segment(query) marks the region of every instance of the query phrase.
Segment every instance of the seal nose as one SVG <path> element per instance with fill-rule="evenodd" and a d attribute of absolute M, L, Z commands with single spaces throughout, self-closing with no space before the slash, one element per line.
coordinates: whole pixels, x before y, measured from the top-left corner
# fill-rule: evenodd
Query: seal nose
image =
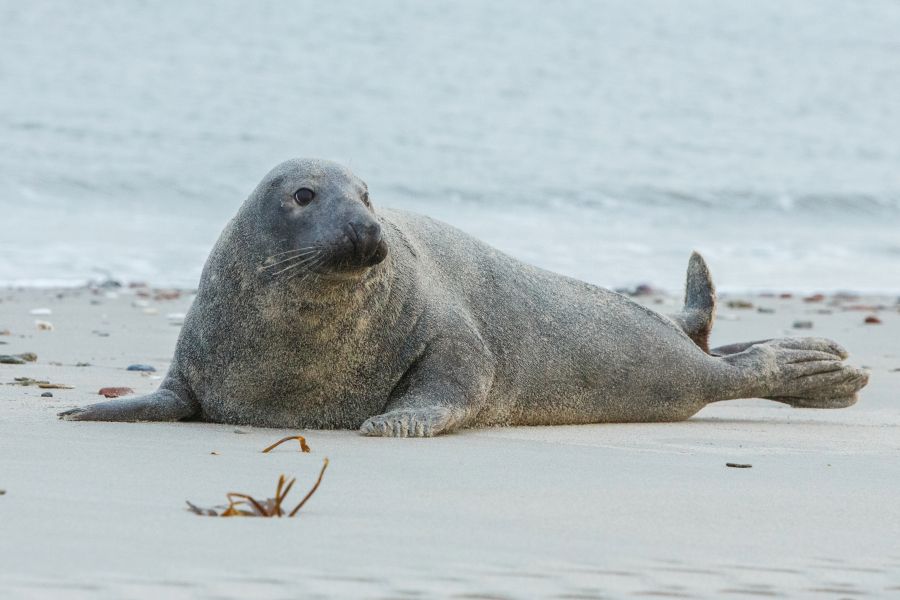
<path fill-rule="evenodd" d="M 351 221 L 347 223 L 346 231 L 356 253 L 361 260 L 367 261 L 375 255 L 382 243 L 381 228 L 379 224 L 373 220 L 367 220 L 363 221 Z"/>

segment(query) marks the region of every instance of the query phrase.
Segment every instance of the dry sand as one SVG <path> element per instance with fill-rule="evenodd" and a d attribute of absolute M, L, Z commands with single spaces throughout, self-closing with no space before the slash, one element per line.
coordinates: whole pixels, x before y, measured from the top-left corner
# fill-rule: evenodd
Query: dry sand
<path fill-rule="evenodd" d="M 752 297 L 753 309 L 728 309 L 725 298 L 714 334 L 715 343 L 797 334 L 832 336 L 852 350 L 851 362 L 871 368 L 871 382 L 856 407 L 833 411 L 798 410 L 764 400 L 713 404 L 685 423 L 485 429 L 424 440 L 362 438 L 353 432 L 303 431 L 314 451 L 305 455 L 286 445 L 265 456 L 259 450 L 290 431 L 193 423 L 122 424 L 58 422 L 57 411 L 97 400 L 101 386 L 130 386 L 140 393 L 153 390 L 167 367 L 179 329 L 166 314 L 186 312 L 189 294 L 173 300 L 140 299 L 130 289 L 112 292 L 23 290 L 0 292 L 1 354 L 37 353 L 36 363 L 0 366 L 0 580 L 0 596 L 20 598 L 556 597 L 560 598 L 681 597 L 900 597 L 900 318 L 895 297 L 806 304 L 798 299 Z M 229 490 L 270 496 L 279 473 L 297 476 L 299 492 L 309 488 L 325 455 L 332 461 L 321 488 L 296 520 L 224 519 L 196 516 L 185 509 L 186 498 L 200 505 L 220 504 Z M 72 385 L 44 399 L 39 388 L 5 385 L 19 376 Z M 882 304 L 880 326 L 862 323 L 869 310 L 845 310 L 853 305 Z M 131 363 L 149 363 L 158 369 L 153 377 L 124 370 Z M 654 309 L 674 310 L 677 299 L 649 300 Z M 813 320 L 811 330 L 792 330 L 795 320 Z M 52 322 L 54 331 L 37 331 L 35 319 Z M 752 463 L 749 469 L 727 468 L 725 462 Z M 50 315 L 31 315 L 35 308 L 50 308 Z"/>

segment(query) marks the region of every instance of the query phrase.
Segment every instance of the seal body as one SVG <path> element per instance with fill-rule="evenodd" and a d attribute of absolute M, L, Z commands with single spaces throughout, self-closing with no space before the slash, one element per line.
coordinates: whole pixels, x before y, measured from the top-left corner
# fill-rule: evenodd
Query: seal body
<path fill-rule="evenodd" d="M 525 264 L 446 224 L 424 216 L 396 210 L 373 210 L 362 182 L 342 166 L 322 161 L 297 160 L 282 164 L 267 176 L 227 227 L 207 260 L 196 298 L 186 318 L 171 367 L 159 391 L 148 396 L 98 404 L 62 413 L 66 418 L 84 420 L 168 420 L 194 418 L 214 422 L 296 428 L 357 428 L 369 435 L 428 436 L 466 426 L 532 425 L 683 420 L 713 401 L 747 397 L 765 397 L 799 406 L 840 407 L 852 404 L 868 375 L 842 362 L 847 353 L 832 341 L 816 338 L 790 338 L 740 344 L 709 353 L 705 346 L 714 311 L 714 294 L 703 259 L 695 254 L 689 266 L 686 311 L 670 319 L 614 292 Z M 322 205 L 301 205 L 310 191 Z"/>

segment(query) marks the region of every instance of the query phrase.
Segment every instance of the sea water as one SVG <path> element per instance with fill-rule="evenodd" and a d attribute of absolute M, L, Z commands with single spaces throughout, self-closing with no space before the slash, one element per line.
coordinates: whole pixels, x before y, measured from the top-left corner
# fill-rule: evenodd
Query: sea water
<path fill-rule="evenodd" d="M 613 288 L 646 282 L 676 291 L 682 286 L 687 257 L 694 248 L 705 254 L 721 289 L 900 291 L 900 3 L 891 1 L 726 0 L 532 1 L 99 2 L 81 2 L 7 1 L 0 8 L 0 284 L 77 284 L 103 277 L 194 287 L 211 244 L 240 204 L 270 167 L 291 156 L 324 157 L 344 162 L 368 182 L 374 204 L 418 211 L 445 220 L 528 262 Z"/>

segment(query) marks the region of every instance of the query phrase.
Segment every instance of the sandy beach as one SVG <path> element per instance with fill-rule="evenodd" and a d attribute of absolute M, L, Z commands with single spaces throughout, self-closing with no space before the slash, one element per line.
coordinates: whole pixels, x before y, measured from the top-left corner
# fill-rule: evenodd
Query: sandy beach
<path fill-rule="evenodd" d="M 128 288 L 0 291 L 0 355 L 37 354 L 37 360 L 0 366 L 0 596 L 20 598 L 356 598 L 472 598 L 767 597 L 814 598 L 900 597 L 900 306 L 895 298 L 723 296 L 713 344 L 786 335 L 834 337 L 851 351 L 850 361 L 871 370 L 871 381 L 855 407 L 833 411 L 797 410 L 770 401 L 748 400 L 711 405 L 685 423 L 484 429 L 429 439 L 364 438 L 351 431 L 292 431 L 191 423 L 120 424 L 58 421 L 58 411 L 100 400 L 99 388 L 125 386 L 143 394 L 155 389 L 166 370 L 191 294 Z M 296 519 L 211 518 L 189 513 L 184 500 L 203 506 L 220 505 L 231 490 L 269 498 L 281 473 L 298 478 L 296 494 L 308 490 L 326 456 L 331 460 L 320 489 Z M 282 436 L 303 433 L 313 451 L 305 455 L 287 443 L 268 455 L 259 451 Z M 680 298 L 658 295 L 639 299 L 663 313 L 677 309 Z M 49 389 L 15 383 L 23 377 L 72 387 Z M 150 364 L 156 372 L 127 371 L 131 364 Z M 753 468 L 728 468 L 728 463 L 750 464 Z"/>

